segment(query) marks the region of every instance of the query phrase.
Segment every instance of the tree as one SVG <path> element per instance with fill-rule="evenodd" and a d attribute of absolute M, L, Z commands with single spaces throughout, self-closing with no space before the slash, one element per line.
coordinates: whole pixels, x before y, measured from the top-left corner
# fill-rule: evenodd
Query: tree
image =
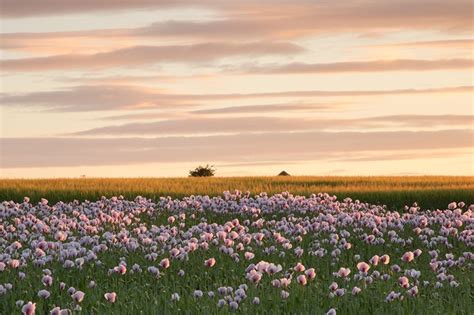
<path fill-rule="evenodd" d="M 213 165 L 206 165 L 205 167 L 201 166 L 198 166 L 196 169 L 189 171 L 189 176 L 192 177 L 209 177 L 214 176 L 214 175 L 216 171 L 213 167 Z"/>

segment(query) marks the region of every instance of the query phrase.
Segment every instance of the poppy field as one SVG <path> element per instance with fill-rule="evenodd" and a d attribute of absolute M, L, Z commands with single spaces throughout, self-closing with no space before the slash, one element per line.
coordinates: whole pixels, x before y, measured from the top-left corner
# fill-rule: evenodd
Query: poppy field
<path fill-rule="evenodd" d="M 133 199 L 122 197 L 103 197 L 93 201 L 76 201 L 52 203 L 45 199 L 33 203 L 26 196 L 22 202 L 4 201 L 0 204 L 0 314 L 213 314 L 217 313 L 266 314 L 270 313 L 345 314 L 470 314 L 473 308 L 474 262 L 474 205 L 456 199 L 440 209 L 425 209 L 413 203 L 395 211 L 384 206 L 323 193 L 300 196 L 286 192 L 275 194 L 227 191 L 219 196 L 193 195 L 181 198 L 162 197 L 155 200 L 139 196 Z"/>

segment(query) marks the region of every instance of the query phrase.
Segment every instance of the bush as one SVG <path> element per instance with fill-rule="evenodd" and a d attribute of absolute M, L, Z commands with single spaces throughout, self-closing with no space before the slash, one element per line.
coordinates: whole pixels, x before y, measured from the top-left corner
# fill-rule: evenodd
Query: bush
<path fill-rule="evenodd" d="M 216 170 L 212 168 L 214 167 L 211 165 L 206 165 L 205 167 L 201 166 L 199 166 L 195 169 L 190 171 L 189 174 L 190 177 L 210 177 L 215 175 Z"/>

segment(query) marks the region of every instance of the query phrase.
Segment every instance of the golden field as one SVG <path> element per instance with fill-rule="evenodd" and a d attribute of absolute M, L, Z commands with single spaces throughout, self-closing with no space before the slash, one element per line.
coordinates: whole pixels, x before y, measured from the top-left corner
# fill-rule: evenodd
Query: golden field
<path fill-rule="evenodd" d="M 430 208 L 442 208 L 452 201 L 463 201 L 469 204 L 474 202 L 474 176 L 386 176 L 374 177 L 336 176 L 332 177 L 310 176 L 291 176 L 289 177 L 227 177 L 199 178 L 73 178 L 51 179 L 8 179 L 0 181 L 0 200 L 8 200 L 21 201 L 24 196 L 29 196 L 34 203 L 43 197 L 52 202 L 78 200 L 94 200 L 104 196 L 122 195 L 127 198 L 133 198 L 138 195 L 156 199 L 162 196 L 170 196 L 176 198 L 198 194 L 216 196 L 227 190 L 234 190 L 249 191 L 253 194 L 264 192 L 272 194 L 288 191 L 296 195 L 304 195 L 308 196 L 313 193 L 326 192 L 337 195 L 339 199 L 349 197 L 363 201 L 388 205 L 391 208 L 397 208 L 417 202 L 423 207 Z"/>

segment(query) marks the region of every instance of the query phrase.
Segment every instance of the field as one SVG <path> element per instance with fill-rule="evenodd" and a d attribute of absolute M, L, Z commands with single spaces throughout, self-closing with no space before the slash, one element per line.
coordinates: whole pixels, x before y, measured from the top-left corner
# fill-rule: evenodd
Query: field
<path fill-rule="evenodd" d="M 208 178 L 114 178 L 38 179 L 28 179 L 20 180 L 16 179 L 0 181 L 0 200 L 13 200 L 17 202 L 22 201 L 24 196 L 29 196 L 32 202 L 37 202 L 44 197 L 51 202 L 81 200 L 96 200 L 103 196 L 109 197 L 121 195 L 128 199 L 132 199 L 139 195 L 156 200 L 162 196 L 170 196 L 174 198 L 181 198 L 192 195 L 200 195 L 219 196 L 222 192 L 232 190 L 249 191 L 253 194 L 264 192 L 271 194 L 289 191 L 293 194 L 308 196 L 313 193 L 324 192 L 335 194 L 340 198 L 349 197 L 363 201 L 378 204 L 384 204 L 393 209 L 399 209 L 405 205 L 410 205 L 415 201 L 424 208 L 440 208 L 444 207 L 453 200 L 462 200 L 467 203 L 474 203 L 474 177 L 464 176 L 420 176 L 382 177 L 292 177 L 256 177 Z"/>
<path fill-rule="evenodd" d="M 7 200 L 0 204 L 0 314 L 160 314 L 213 314 L 217 313 L 264 314 L 471 314 L 474 306 L 474 232 L 473 177 L 304 177 L 262 178 L 168 179 L 105 179 L 5 180 L 0 183 L 0 200 Z"/>

